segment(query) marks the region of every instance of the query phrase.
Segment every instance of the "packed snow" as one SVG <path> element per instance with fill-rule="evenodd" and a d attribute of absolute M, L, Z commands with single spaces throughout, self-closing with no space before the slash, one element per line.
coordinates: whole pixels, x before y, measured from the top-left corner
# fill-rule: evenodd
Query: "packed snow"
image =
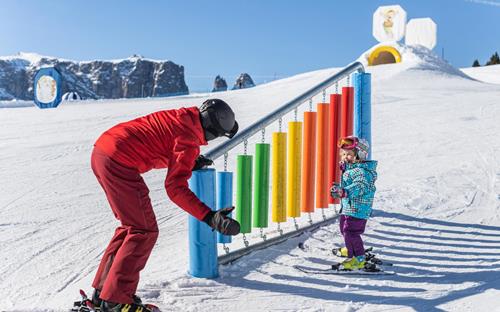
<path fill-rule="evenodd" d="M 267 249 L 250 254 L 230 265 L 220 267 L 220 277 L 212 280 L 192 278 L 188 274 L 187 214 L 167 199 L 163 186 L 165 170 L 152 171 L 145 175 L 160 229 L 160 236 L 139 284 L 138 295 L 166 311 L 455 311 L 498 310 L 500 287 L 500 143 L 497 134 L 500 130 L 500 86 L 481 82 L 477 75 L 490 68 L 478 68 L 466 75 L 427 51 L 407 48 L 404 53 L 405 63 L 366 68 L 372 73 L 373 158 L 379 161 L 374 217 L 368 221 L 365 243 L 382 259 L 394 265 L 383 267 L 394 275 L 366 276 L 312 275 L 295 270 L 292 266 L 323 267 L 340 260 L 331 254 L 331 248 L 342 244 L 337 222 Z M 0 192 L 0 311 L 67 311 L 79 297 L 78 290 L 82 288 L 91 293 L 91 283 L 104 249 L 117 225 L 103 193 L 90 169 L 90 155 L 93 143 L 100 134 L 113 125 L 157 110 L 198 105 L 211 96 L 222 98 L 232 105 L 242 128 L 337 72 L 338 67 L 303 74 L 249 89 L 172 98 L 102 101 L 66 102 L 56 109 L 42 110 L 31 106 L 0 109 L 0 168 L 3 184 Z M 234 168 L 234 155 L 241 150 L 239 146 L 230 156 L 229 169 Z M 231 249 L 241 248 L 241 238 L 237 237 Z M 271 236 L 277 232 L 273 223 L 266 231 Z M 258 232 L 249 237 L 250 243 L 259 241 Z M 334 216 L 334 209 L 327 209 L 327 216 Z M 313 216 L 315 221 L 322 219 L 319 212 Z M 265 133 L 268 140 L 275 126 Z M 306 102 L 298 114 L 309 108 Z M 307 225 L 306 219 L 301 217 L 300 224 Z M 302 241 L 305 249 L 296 247 Z M 294 228 L 290 221 L 286 230 Z M 251 142 L 260 140 L 260 133 Z M 215 165 L 221 169 L 221 159 Z M 314 101 L 321 101 L 321 93 Z"/>
<path fill-rule="evenodd" d="M 463 68 L 461 69 L 464 73 L 473 78 L 480 81 L 495 84 L 500 84 L 500 65 L 490 65 L 486 66 L 478 67 Z"/>

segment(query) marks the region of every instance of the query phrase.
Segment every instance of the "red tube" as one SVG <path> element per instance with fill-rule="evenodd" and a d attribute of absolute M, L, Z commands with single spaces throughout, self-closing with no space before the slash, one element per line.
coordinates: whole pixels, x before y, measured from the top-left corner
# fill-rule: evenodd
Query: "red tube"
<path fill-rule="evenodd" d="M 339 160 L 339 150 L 337 146 L 337 143 L 340 137 L 340 125 L 341 103 L 341 94 L 330 94 L 329 121 L 329 132 L 328 155 L 328 184 L 330 188 L 334 182 L 339 182 L 340 169 L 338 164 Z M 328 200 L 329 204 L 339 204 L 339 199 L 334 199 L 330 196 L 328 196 Z"/>
<path fill-rule="evenodd" d="M 342 87 L 341 108 L 341 131 L 340 136 L 343 137 L 349 136 L 353 134 L 353 117 L 354 113 L 353 111 L 354 107 L 353 103 L 354 97 L 354 87 Z"/>

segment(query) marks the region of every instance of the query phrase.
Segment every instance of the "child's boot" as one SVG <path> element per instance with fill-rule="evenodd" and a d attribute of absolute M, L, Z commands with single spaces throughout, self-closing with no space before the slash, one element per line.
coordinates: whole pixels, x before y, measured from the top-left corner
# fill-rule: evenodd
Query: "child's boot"
<path fill-rule="evenodd" d="M 347 257 L 348 255 L 348 251 L 346 247 L 339 247 L 341 248 L 336 248 L 332 249 L 333 254 L 339 257 Z"/>
<path fill-rule="evenodd" d="M 340 270 L 350 270 L 348 271 L 359 270 L 364 269 L 365 265 L 365 257 L 363 256 L 359 256 L 355 257 L 349 258 L 342 262 L 340 266 L 339 267 Z"/>

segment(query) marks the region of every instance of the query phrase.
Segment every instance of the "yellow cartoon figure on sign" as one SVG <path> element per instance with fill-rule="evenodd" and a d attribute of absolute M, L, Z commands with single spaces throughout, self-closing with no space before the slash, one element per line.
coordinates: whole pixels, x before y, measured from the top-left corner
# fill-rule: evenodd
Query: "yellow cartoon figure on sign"
<path fill-rule="evenodd" d="M 403 8 L 398 5 L 394 5 L 390 6 L 382 6 L 378 8 L 374 13 L 373 18 L 373 35 L 377 41 L 381 42 L 385 42 L 390 41 L 392 42 L 401 40 L 404 36 L 405 32 L 406 18 L 406 13 Z"/>
<path fill-rule="evenodd" d="M 394 24 L 393 20 L 396 13 L 393 9 L 389 9 L 388 11 L 384 12 L 384 20 L 383 24 L 384 30 L 387 35 L 392 38 L 394 37 L 392 29 Z"/>
<path fill-rule="evenodd" d="M 44 75 L 37 81 L 36 96 L 40 102 L 45 103 L 49 103 L 53 102 L 56 98 L 57 94 L 57 84 L 55 80 L 51 77 L 50 76 Z"/>

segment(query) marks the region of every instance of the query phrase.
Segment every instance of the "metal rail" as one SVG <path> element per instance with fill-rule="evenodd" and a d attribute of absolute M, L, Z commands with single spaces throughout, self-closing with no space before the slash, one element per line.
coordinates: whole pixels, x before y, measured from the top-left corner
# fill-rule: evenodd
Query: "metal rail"
<path fill-rule="evenodd" d="M 247 139 L 255 134 L 259 131 L 294 109 L 299 106 L 312 97 L 355 71 L 364 72 L 364 66 L 359 62 L 354 62 L 324 81 L 288 102 L 282 106 L 240 132 L 230 140 L 223 143 L 205 153 L 205 157 L 214 160 L 218 158 Z"/>
<path fill-rule="evenodd" d="M 271 238 L 241 249 L 236 250 L 224 255 L 218 257 L 218 261 L 220 265 L 228 264 L 254 251 L 266 248 L 273 245 L 284 242 L 290 238 L 298 236 L 305 232 L 312 232 L 323 226 L 331 223 L 339 217 L 336 214 L 335 216 L 317 223 L 310 225 L 306 227 Z"/>

